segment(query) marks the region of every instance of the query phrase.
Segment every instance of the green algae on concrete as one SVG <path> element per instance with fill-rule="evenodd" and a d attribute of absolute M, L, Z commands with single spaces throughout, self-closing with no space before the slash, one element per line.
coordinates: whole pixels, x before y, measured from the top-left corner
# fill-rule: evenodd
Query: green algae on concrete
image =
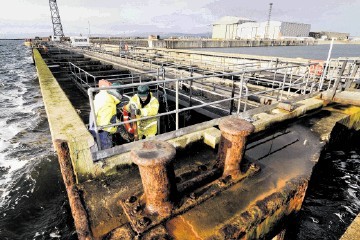
<path fill-rule="evenodd" d="M 49 69 L 37 49 L 33 49 L 35 63 L 43 100 L 45 106 L 53 143 L 57 139 L 62 140 L 67 142 L 69 146 L 70 154 L 75 174 L 77 181 L 84 181 L 93 176 L 93 163 L 90 151 L 90 147 L 94 145 L 94 140 L 82 121 L 74 108 Z"/>

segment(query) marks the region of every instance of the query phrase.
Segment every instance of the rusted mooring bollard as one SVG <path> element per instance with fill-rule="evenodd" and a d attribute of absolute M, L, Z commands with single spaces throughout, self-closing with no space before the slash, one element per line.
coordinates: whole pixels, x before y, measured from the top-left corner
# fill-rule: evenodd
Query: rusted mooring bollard
<path fill-rule="evenodd" d="M 220 122 L 219 127 L 221 131 L 221 138 L 219 146 L 217 164 L 221 168 L 223 168 L 223 177 L 232 176 L 230 177 L 235 178 L 241 175 L 240 165 L 243 155 L 245 148 L 246 141 L 246 137 L 254 131 L 255 127 L 250 123 L 242 119 L 235 117 L 230 117 L 225 119 Z"/>
<path fill-rule="evenodd" d="M 145 197 L 145 210 L 151 214 L 158 214 L 162 216 L 170 214 L 172 210 L 177 191 L 175 180 L 175 175 L 172 161 L 176 152 L 175 148 L 170 144 L 166 142 L 156 141 L 148 141 L 141 144 L 139 148 L 132 151 L 131 155 L 133 162 L 139 166 Z"/>

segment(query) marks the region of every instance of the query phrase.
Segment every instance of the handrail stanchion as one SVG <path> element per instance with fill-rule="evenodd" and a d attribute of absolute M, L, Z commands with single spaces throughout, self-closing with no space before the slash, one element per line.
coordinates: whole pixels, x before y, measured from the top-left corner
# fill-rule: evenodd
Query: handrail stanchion
<path fill-rule="evenodd" d="M 290 79 L 288 87 L 288 90 L 287 97 L 289 97 L 292 84 L 293 74 L 292 68 L 290 68 Z"/>
<path fill-rule="evenodd" d="M 319 87 L 321 92 L 323 86 L 324 80 L 326 76 L 328 67 L 329 67 L 329 63 L 330 59 L 333 46 L 334 40 L 334 38 L 332 38 L 332 39 L 329 50 L 328 55 L 326 62 L 326 64 L 324 70 L 320 79 L 320 85 Z"/>
<path fill-rule="evenodd" d="M 242 91 L 244 78 L 245 72 L 242 73 L 239 89 L 240 87 L 239 94 L 238 105 L 237 112 L 238 116 L 240 113 L 241 101 L 242 95 Z"/>
<path fill-rule="evenodd" d="M 279 87 L 277 98 L 277 102 L 278 101 L 280 100 L 281 102 L 283 92 L 286 79 L 288 68 L 286 68 L 284 75 L 282 84 L 281 88 Z"/>
<path fill-rule="evenodd" d="M 179 128 L 179 79 L 177 79 L 176 83 L 175 81 L 176 85 L 176 104 L 175 102 L 176 106 L 176 130 L 180 129 Z"/>
<path fill-rule="evenodd" d="M 98 144 L 98 149 L 101 150 L 101 144 L 99 136 L 98 128 L 97 124 L 96 119 L 95 109 L 93 99 L 93 93 L 92 88 L 89 88 L 88 91 L 88 93 L 90 104 L 91 109 L 90 114 L 92 114 L 93 121 L 97 144 Z"/>
<path fill-rule="evenodd" d="M 248 87 L 246 86 L 247 84 L 246 82 L 244 87 L 246 91 L 245 97 L 246 95 L 246 99 L 244 103 L 244 108 L 243 112 L 245 112 L 247 109 L 248 95 L 249 97 L 248 92 Z"/>
<path fill-rule="evenodd" d="M 231 115 L 233 110 L 234 104 L 234 99 L 233 99 L 235 95 L 235 88 L 234 75 L 231 76 L 232 84 L 232 92 L 231 97 L 232 99 L 230 105 L 230 110 L 229 115 Z"/>

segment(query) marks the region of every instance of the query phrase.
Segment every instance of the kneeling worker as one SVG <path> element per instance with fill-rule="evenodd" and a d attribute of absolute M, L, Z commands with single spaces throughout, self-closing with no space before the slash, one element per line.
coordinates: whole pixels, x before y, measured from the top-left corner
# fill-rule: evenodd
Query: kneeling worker
<path fill-rule="evenodd" d="M 158 114 L 159 107 L 159 103 L 157 99 L 153 96 L 149 89 L 149 85 L 140 85 L 137 89 L 137 93 L 130 99 L 129 103 L 125 106 L 125 110 L 129 112 L 135 107 L 135 113 L 138 118 L 154 116 Z M 157 131 L 157 118 L 149 118 L 151 119 L 142 120 L 138 121 L 138 127 L 137 125 L 138 134 L 138 138 L 141 140 L 143 137 L 148 138 L 156 135 Z"/>
<path fill-rule="evenodd" d="M 117 111 L 116 105 L 120 103 L 122 97 L 119 90 L 118 92 L 115 88 L 110 90 L 100 90 L 98 94 L 95 95 L 94 102 L 94 108 L 96 119 L 97 126 L 103 126 L 116 123 L 117 121 L 116 115 Z M 104 130 L 99 130 L 99 138 L 101 146 L 101 149 L 107 149 L 113 147 L 112 136 L 115 132 L 116 133 L 118 128 L 116 127 L 109 127 L 102 129 Z M 106 87 L 120 85 L 117 83 L 111 84 L 108 80 L 99 80 L 99 87 Z M 91 113 L 90 113 L 89 130 L 95 138 L 96 136 L 94 129 L 94 121 Z"/>

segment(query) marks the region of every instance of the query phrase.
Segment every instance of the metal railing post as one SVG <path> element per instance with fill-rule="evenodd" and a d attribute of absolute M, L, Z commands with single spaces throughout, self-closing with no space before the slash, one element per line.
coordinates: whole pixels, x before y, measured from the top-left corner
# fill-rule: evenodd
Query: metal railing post
<path fill-rule="evenodd" d="M 279 101 L 281 101 L 283 92 L 286 79 L 288 68 L 286 68 L 285 73 L 283 79 L 282 85 L 281 88 L 279 86 L 278 96 L 277 97 L 277 101 L 281 100 Z M 280 93 L 279 92 L 280 90 L 282 92 Z M 280 95 L 280 98 L 279 96 Z"/>
<path fill-rule="evenodd" d="M 96 137 L 97 145 L 98 145 L 98 149 L 101 150 L 101 144 L 99 135 L 98 128 L 96 120 L 97 120 L 96 117 L 94 104 L 93 99 L 93 93 L 90 88 L 89 90 L 88 88 L 88 94 L 90 103 L 90 107 L 91 109 L 90 114 L 92 114 L 93 121 L 94 125 L 94 129 Z"/>
<path fill-rule="evenodd" d="M 288 90 L 287 96 L 291 95 L 290 94 L 290 92 L 292 85 L 293 71 L 291 67 L 290 69 L 290 78 Z"/>
<path fill-rule="evenodd" d="M 243 71 L 243 75 L 242 73 L 239 89 L 240 87 L 239 94 L 239 98 L 238 103 L 237 114 L 241 113 L 240 112 L 241 103 L 242 93 L 243 84 L 244 78 L 244 74 L 245 74 Z"/>
<path fill-rule="evenodd" d="M 232 91 L 231 98 L 234 98 L 235 94 L 235 88 L 234 77 L 232 74 L 231 78 L 232 82 Z M 234 99 L 232 99 L 230 105 L 230 110 L 229 115 L 231 115 L 233 110 L 234 104 Z"/>
<path fill-rule="evenodd" d="M 177 80 L 176 83 L 176 104 L 175 102 L 176 106 L 176 130 L 180 129 L 179 128 L 179 80 Z"/>

